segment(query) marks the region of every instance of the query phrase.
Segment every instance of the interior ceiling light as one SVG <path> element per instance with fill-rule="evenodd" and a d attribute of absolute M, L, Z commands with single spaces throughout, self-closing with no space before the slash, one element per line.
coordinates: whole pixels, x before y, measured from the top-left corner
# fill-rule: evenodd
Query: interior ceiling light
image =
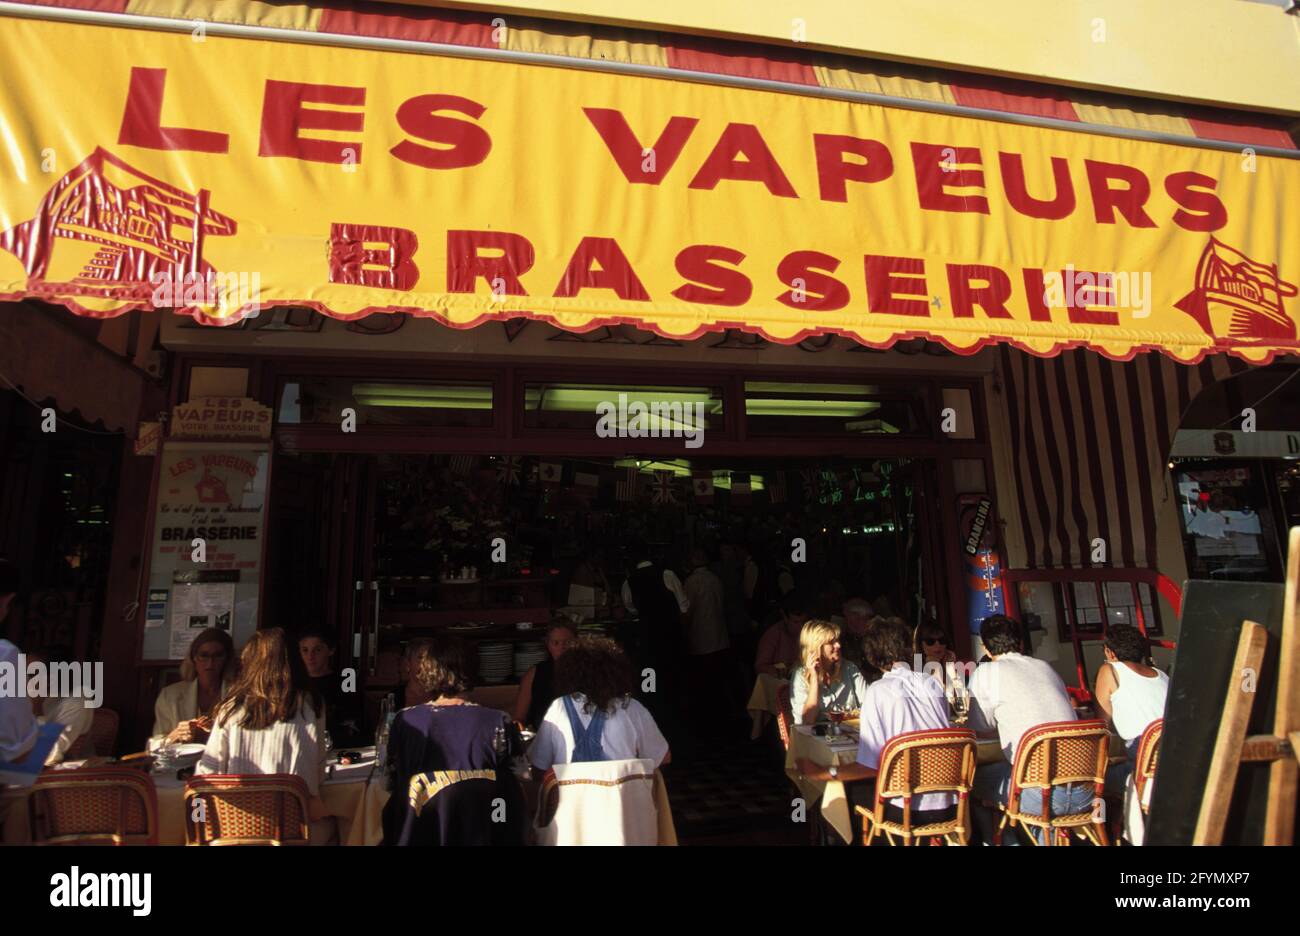
<path fill-rule="evenodd" d="M 629 406 L 636 401 L 647 407 L 656 405 L 663 406 L 704 404 L 706 413 L 716 415 L 722 412 L 722 399 L 714 397 L 709 388 L 681 387 L 596 386 L 531 385 L 525 389 L 525 404 L 528 409 L 556 412 L 589 412 L 594 414 L 600 404 L 612 404 L 618 407 L 620 394 L 625 394 Z"/>
<path fill-rule="evenodd" d="M 752 416 L 815 416 L 831 418 L 847 418 L 862 417 L 881 408 L 881 403 L 872 401 L 852 401 L 809 398 L 756 398 L 746 398 L 746 414 Z"/>
<path fill-rule="evenodd" d="M 352 396 L 359 406 L 378 407 L 460 409 L 491 409 L 493 404 L 493 394 L 491 385 L 452 385 L 373 383 L 359 383 L 352 386 Z"/>

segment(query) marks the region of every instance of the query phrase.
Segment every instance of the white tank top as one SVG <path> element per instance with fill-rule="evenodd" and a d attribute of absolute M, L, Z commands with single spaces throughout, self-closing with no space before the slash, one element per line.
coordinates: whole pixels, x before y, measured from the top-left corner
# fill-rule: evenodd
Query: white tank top
<path fill-rule="evenodd" d="M 1138 737 L 1152 721 L 1163 717 L 1169 681 L 1168 675 L 1156 669 L 1156 677 L 1145 677 L 1135 672 L 1122 662 L 1110 664 L 1118 685 L 1110 697 L 1115 728 L 1126 743 Z"/>

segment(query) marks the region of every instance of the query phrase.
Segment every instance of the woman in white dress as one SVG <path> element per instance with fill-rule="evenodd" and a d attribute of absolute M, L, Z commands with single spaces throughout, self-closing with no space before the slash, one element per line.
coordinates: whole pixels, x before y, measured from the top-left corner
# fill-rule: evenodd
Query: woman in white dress
<path fill-rule="evenodd" d="M 326 813 L 318 796 L 326 758 L 324 705 L 319 693 L 310 685 L 295 646 L 280 627 L 256 632 L 240 654 L 240 673 L 230 691 L 218 707 L 204 752 L 195 773 L 259 775 L 285 773 L 300 776 L 308 787 L 313 844 L 321 844 L 329 835 L 333 821 L 323 821 Z"/>

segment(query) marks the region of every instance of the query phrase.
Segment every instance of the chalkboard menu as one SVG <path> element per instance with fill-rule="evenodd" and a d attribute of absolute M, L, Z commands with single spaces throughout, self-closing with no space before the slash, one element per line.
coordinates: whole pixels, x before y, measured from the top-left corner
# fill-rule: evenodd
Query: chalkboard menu
<path fill-rule="evenodd" d="M 1278 654 L 1285 589 L 1281 584 L 1219 581 L 1190 581 L 1183 592 L 1183 612 L 1165 714 L 1165 725 L 1145 837 L 1146 845 L 1191 845 L 1230 679 L 1240 681 L 1250 677 L 1232 672 L 1243 621 L 1249 619 L 1266 628 L 1271 634 L 1258 678 L 1248 734 L 1271 734 L 1276 702 Z M 1237 779 L 1223 844 L 1262 844 L 1270 764 L 1266 763 L 1242 763 Z"/>

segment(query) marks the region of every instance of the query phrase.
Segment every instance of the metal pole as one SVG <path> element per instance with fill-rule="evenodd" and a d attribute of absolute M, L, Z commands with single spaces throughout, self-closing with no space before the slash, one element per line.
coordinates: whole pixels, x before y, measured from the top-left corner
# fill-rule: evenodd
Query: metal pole
<path fill-rule="evenodd" d="M 1249 148 L 1254 154 L 1294 160 L 1300 159 L 1300 151 L 1260 145 L 1247 147 L 1239 143 L 1196 138 L 1146 129 L 1086 123 L 858 91 L 639 64 L 590 59 L 569 56 L 396 39 L 313 32 L 294 29 L 182 19 L 0 2 L 0 15 L 74 23 L 189 33 L 201 22 L 206 35 L 498 61 L 603 72 L 855 102 L 967 118 L 1237 153 Z"/>

